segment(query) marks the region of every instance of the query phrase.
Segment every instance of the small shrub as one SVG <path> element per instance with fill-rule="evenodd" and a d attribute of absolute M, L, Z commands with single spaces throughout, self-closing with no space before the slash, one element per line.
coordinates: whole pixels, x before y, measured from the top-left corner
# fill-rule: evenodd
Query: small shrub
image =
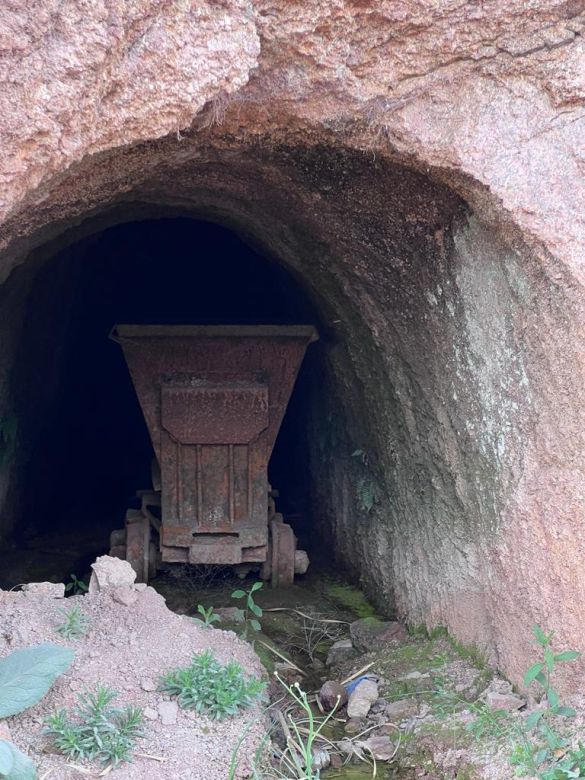
<path fill-rule="evenodd" d="M 545 634 L 539 626 L 534 626 L 533 631 L 536 640 L 542 651 L 542 660 L 532 665 L 524 675 L 524 683 L 527 687 L 534 683 L 538 684 L 548 705 L 546 710 L 539 709 L 531 713 L 526 720 L 510 758 L 510 763 L 516 767 L 515 776 L 525 776 L 530 775 L 541 780 L 561 780 L 585 777 L 585 751 L 581 745 L 577 750 L 569 750 L 568 742 L 559 731 L 560 725 L 565 719 L 575 716 L 575 710 L 562 704 L 558 694 L 552 685 L 552 675 L 558 664 L 575 660 L 580 657 L 580 652 L 571 650 L 555 653 L 551 647 L 553 633 Z"/>
<path fill-rule="evenodd" d="M 137 739 L 143 737 L 142 722 L 142 711 L 138 708 L 130 705 L 122 709 L 111 705 L 116 696 L 116 692 L 104 686 L 98 686 L 95 693 L 87 692 L 79 696 L 79 704 L 75 712 L 75 720 L 71 720 L 67 712 L 63 708 L 47 719 L 45 731 L 58 751 L 73 760 L 96 760 L 115 767 L 122 762 L 131 760 L 131 753 Z"/>
<path fill-rule="evenodd" d="M 206 610 L 204 606 L 199 603 L 197 608 L 198 612 L 202 617 L 200 618 L 193 618 L 195 622 L 205 627 L 212 627 L 213 623 L 220 620 L 220 616 L 215 613 L 212 605 Z"/>
<path fill-rule="evenodd" d="M 261 631 L 261 624 L 256 618 L 262 617 L 263 611 L 261 607 L 255 603 L 253 594 L 263 587 L 263 583 L 259 580 L 251 587 L 249 591 L 245 591 L 240 589 L 236 590 L 231 594 L 231 598 L 237 600 L 245 599 L 245 605 L 243 609 L 239 609 L 240 616 L 244 621 L 244 635 L 246 638 L 249 626 L 256 631 Z"/>
<path fill-rule="evenodd" d="M 64 622 L 57 627 L 57 632 L 67 639 L 78 639 L 86 635 L 89 628 L 89 618 L 83 614 L 78 604 L 69 610 L 65 609 L 58 610 L 64 618 Z"/>
<path fill-rule="evenodd" d="M 265 683 L 253 677 L 246 677 L 241 666 L 233 662 L 225 666 L 221 665 L 209 650 L 194 657 L 190 666 L 176 669 L 161 676 L 160 690 L 177 698 L 179 705 L 185 709 L 192 709 L 198 712 L 205 712 L 215 719 L 236 715 L 239 709 L 249 707 L 263 695 Z"/>
<path fill-rule="evenodd" d="M 18 650 L 0 660 L 0 718 L 5 718 L 19 713 L 37 704 L 45 695 L 58 677 L 65 672 L 73 660 L 74 654 L 70 649 L 50 644 L 43 644 Z M 0 779 L 5 780 L 35 780 L 36 772 L 33 762 L 10 742 L 0 739 Z"/>
<path fill-rule="evenodd" d="M 83 580 L 78 578 L 74 573 L 70 573 L 70 582 L 66 583 L 65 588 L 65 592 L 71 595 L 80 595 L 88 592 L 88 586 Z"/>

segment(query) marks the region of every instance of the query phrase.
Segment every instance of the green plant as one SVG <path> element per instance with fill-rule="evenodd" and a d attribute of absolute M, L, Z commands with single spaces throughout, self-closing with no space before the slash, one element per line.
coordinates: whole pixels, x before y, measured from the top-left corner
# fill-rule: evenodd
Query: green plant
<path fill-rule="evenodd" d="M 261 624 L 256 618 L 262 617 L 263 611 L 261 607 L 254 600 L 253 594 L 258 591 L 263 587 L 263 583 L 258 581 L 247 591 L 240 589 L 233 591 L 231 598 L 237 600 L 245 599 L 245 607 L 238 611 L 239 617 L 244 619 L 244 636 L 248 635 L 248 626 L 252 627 L 256 631 L 261 631 Z M 252 614 L 257 617 L 251 617 Z"/>
<path fill-rule="evenodd" d="M 539 626 L 534 626 L 533 633 L 543 653 L 542 660 L 532 665 L 524 674 L 524 683 L 526 687 L 536 682 L 540 687 L 548 709 L 537 709 L 529 715 L 522 730 L 519 743 L 515 745 L 510 761 L 516 768 L 515 775 L 520 776 L 532 775 L 542 780 L 560 780 L 585 777 L 585 751 L 581 745 L 578 750 L 567 750 L 568 742 L 558 731 L 560 719 L 573 717 L 576 711 L 562 704 L 559 695 L 552 685 L 551 678 L 557 664 L 575 660 L 581 656 L 579 652 L 572 650 L 555 653 L 551 648 L 553 633 L 545 634 Z"/>
<path fill-rule="evenodd" d="M 0 718 L 5 718 L 19 713 L 38 703 L 48 691 L 58 677 L 65 672 L 73 660 L 74 654 L 70 649 L 50 644 L 43 644 L 18 650 L 0 660 Z M 5 780 L 35 780 L 36 772 L 33 762 L 8 741 L 0 739 L 0 779 Z"/>
<path fill-rule="evenodd" d="M 302 712 L 302 724 L 289 711 L 286 717 L 279 709 L 278 714 L 286 741 L 286 747 L 281 751 L 279 756 L 280 776 L 297 780 L 320 780 L 320 771 L 315 761 L 315 748 L 323 730 L 336 711 L 335 707 L 326 717 L 322 718 L 315 716 L 307 696 L 298 683 L 289 686 L 276 674 L 278 680 Z"/>
<path fill-rule="evenodd" d="M 239 709 L 249 707 L 264 695 L 265 683 L 253 677 L 246 677 L 241 666 L 233 661 L 224 667 L 219 663 L 211 651 L 207 650 L 202 654 L 194 656 L 189 666 L 172 670 L 161 677 L 160 690 L 172 696 L 176 696 L 180 706 L 185 709 L 192 709 L 198 712 L 205 712 L 217 719 L 236 715 Z"/>
<path fill-rule="evenodd" d="M 130 705 L 122 709 L 111 705 L 116 696 L 116 692 L 104 686 L 98 686 L 95 692 L 86 692 L 79 696 L 79 704 L 75 712 L 76 720 L 71 720 L 67 712 L 61 709 L 47 719 L 45 731 L 58 751 L 73 760 L 99 760 L 103 763 L 115 767 L 121 762 L 131 760 L 131 753 L 137 739 L 143 737 L 142 724 L 142 711 L 137 707 Z"/>
<path fill-rule="evenodd" d="M 66 583 L 65 588 L 65 592 L 71 595 L 80 595 L 88 592 L 88 585 L 84 581 L 80 579 L 72 572 L 70 575 L 70 582 Z"/>
<path fill-rule="evenodd" d="M 204 606 L 199 603 L 197 609 L 198 613 L 202 615 L 202 618 L 192 618 L 195 622 L 206 627 L 211 627 L 214 622 L 220 621 L 220 616 L 215 613 L 212 605 L 206 610 Z"/>
<path fill-rule="evenodd" d="M 87 633 L 89 626 L 89 619 L 81 610 L 80 605 L 76 605 L 69 610 L 65 609 L 59 610 L 59 614 L 63 616 L 64 622 L 56 628 L 57 632 L 67 639 L 78 639 L 82 637 Z"/>

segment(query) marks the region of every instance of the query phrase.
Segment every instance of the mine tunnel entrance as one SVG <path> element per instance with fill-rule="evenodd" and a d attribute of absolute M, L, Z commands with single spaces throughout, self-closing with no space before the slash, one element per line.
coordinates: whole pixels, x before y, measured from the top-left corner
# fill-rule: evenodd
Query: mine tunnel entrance
<path fill-rule="evenodd" d="M 26 316 L 20 334 L 11 384 L 22 452 L 7 502 L 10 512 L 6 519 L 0 575 L 0 589 L 23 581 L 66 578 L 70 572 L 85 572 L 96 555 L 107 552 L 110 531 L 120 526 L 135 490 L 151 487 L 152 444 L 121 348 L 107 337 L 115 323 L 231 325 L 279 325 L 312 324 L 321 330 L 318 313 L 298 279 L 227 229 L 215 224 L 186 218 L 172 218 L 124 223 L 95 234 L 28 269 L 18 269 L 6 284 L 25 297 Z M 292 520 L 303 545 L 310 544 L 310 476 L 303 450 L 308 398 L 317 391 L 323 344 L 307 352 L 269 464 L 269 481 L 279 492 L 279 510 Z"/>

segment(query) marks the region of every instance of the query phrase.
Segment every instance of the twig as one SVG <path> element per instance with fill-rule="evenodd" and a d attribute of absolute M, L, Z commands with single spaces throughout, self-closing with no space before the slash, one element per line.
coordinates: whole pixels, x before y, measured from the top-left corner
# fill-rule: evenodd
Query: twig
<path fill-rule="evenodd" d="M 258 639 L 258 643 L 262 645 L 268 649 L 288 664 L 296 671 L 300 673 L 301 675 L 307 677 L 306 673 L 285 656 L 273 647 L 267 643 L 262 640 Z"/>
<path fill-rule="evenodd" d="M 371 668 L 375 664 L 372 662 L 362 668 L 351 675 L 340 683 L 343 687 L 344 686 L 351 681 L 357 677 L 358 677 L 364 672 Z"/>
<path fill-rule="evenodd" d="M 313 615 L 309 615 L 298 610 L 293 608 L 270 608 L 268 609 L 264 609 L 264 612 L 275 612 L 286 611 L 293 612 L 301 616 L 301 617 L 319 622 L 338 624 L 350 625 L 350 622 L 336 619 L 332 619 L 320 618 Z"/>

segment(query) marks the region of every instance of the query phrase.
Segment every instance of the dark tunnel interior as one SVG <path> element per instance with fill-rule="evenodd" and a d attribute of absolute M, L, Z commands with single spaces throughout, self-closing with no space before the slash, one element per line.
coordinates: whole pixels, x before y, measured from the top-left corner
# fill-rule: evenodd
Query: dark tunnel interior
<path fill-rule="evenodd" d="M 108 334 L 116 323 L 213 324 L 313 324 L 320 328 L 318 313 L 301 284 L 292 274 L 226 228 L 213 223 L 184 218 L 128 222 L 95 234 L 39 263 L 28 285 L 26 316 L 20 336 L 12 385 L 26 459 L 19 464 L 18 494 L 11 503 L 14 514 L 11 540 L 14 550 L 46 538 L 78 539 L 81 568 L 89 563 L 102 542 L 105 553 L 110 530 L 119 527 L 135 490 L 151 487 L 152 446 L 122 352 Z M 280 492 L 278 508 L 295 523 L 303 544 L 309 509 L 310 478 L 303 452 L 303 432 L 309 394 L 318 391 L 323 342 L 308 349 L 270 462 L 269 480 Z M 13 584 L 7 568 L 1 566 L 0 588 Z M 7 284 L 19 285 L 19 270 Z"/>

